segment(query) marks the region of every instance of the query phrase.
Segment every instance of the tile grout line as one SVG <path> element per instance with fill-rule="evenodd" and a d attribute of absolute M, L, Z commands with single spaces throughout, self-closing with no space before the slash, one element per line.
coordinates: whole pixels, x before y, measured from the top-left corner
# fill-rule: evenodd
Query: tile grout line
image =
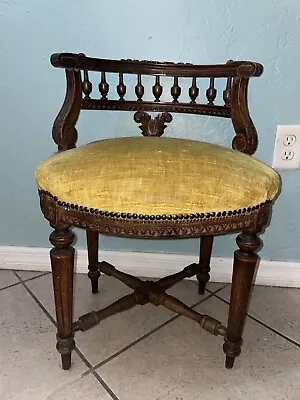
<path fill-rule="evenodd" d="M 34 280 L 39 278 L 50 274 L 50 272 L 40 272 L 42 273 L 38 275 L 30 278 L 24 279 L 20 277 L 20 279 L 24 282 L 26 282 Z M 15 273 L 19 272 L 17 270 L 13 270 L 13 272 L 17 272 Z"/>
<path fill-rule="evenodd" d="M 270 330 L 274 333 L 298 347 L 300 347 L 300 343 L 291 338 L 290 338 L 284 334 L 272 327 L 255 317 L 248 313 L 245 314 L 250 318 L 259 324 Z M 230 304 L 229 302 L 218 295 L 214 293 L 212 295 L 215 297 L 228 305 Z"/>
<path fill-rule="evenodd" d="M 83 377 L 79 376 L 73 381 L 64 383 L 61 385 L 55 388 L 48 393 L 46 395 L 39 399 L 37 400 L 47 400 L 55 398 L 52 396 L 62 391 L 70 385 L 73 385 L 80 381 L 82 378 Z"/>
<path fill-rule="evenodd" d="M 90 374 L 92 374 L 99 382 L 108 393 L 113 399 L 114 400 L 119 400 L 118 398 L 112 390 L 104 380 L 99 374 L 98 372 L 93 369 L 92 365 L 78 348 L 76 345 L 75 346 L 74 350 L 79 357 L 89 368 L 90 369 L 81 374 L 81 376 L 82 378 Z"/>
<path fill-rule="evenodd" d="M 209 284 L 210 283 L 224 285 L 221 288 L 214 290 L 207 289 L 205 286 L 205 290 L 209 292 L 210 293 L 214 293 L 219 291 L 223 289 L 227 286 L 229 285 L 229 283 L 219 282 L 209 282 L 211 281 L 207 282 Z M 194 283 L 192 284 L 194 284 L 198 287 L 199 286 L 198 281 L 191 279 L 187 281 Z"/>
<path fill-rule="evenodd" d="M 1 288 L 0 287 L 0 291 L 7 289 L 8 289 L 15 286 L 20 285 L 21 282 L 18 282 L 11 284 L 7 286 L 5 286 Z"/>
<path fill-rule="evenodd" d="M 11 288 L 12 287 L 16 286 L 21 284 L 21 282 L 25 282 L 33 280 L 41 277 L 45 275 L 49 274 L 49 272 L 44 272 L 37 276 L 25 279 L 23 279 L 18 275 L 19 282 L 16 282 L 12 284 L 5 286 L 1 288 L 0 287 L 0 291 Z M 16 276 L 17 271 L 15 270 L 4 270 L 6 271 L 10 271 Z"/>
<path fill-rule="evenodd" d="M 178 314 L 163 323 L 140 337 L 127 345 L 121 349 L 117 352 L 108 357 L 99 363 L 93 366 L 91 372 L 101 367 L 107 363 L 111 361 L 131 348 L 140 342 L 159 330 L 170 323 L 179 318 L 179 314 Z"/>
<path fill-rule="evenodd" d="M 106 383 L 100 376 L 97 372 L 92 369 L 92 364 L 89 363 L 89 362 L 76 346 L 74 350 L 79 357 L 89 369 L 89 370 L 85 372 L 80 376 L 84 377 L 90 373 L 92 373 L 94 376 L 103 387 L 114 400 L 119 400 L 118 398 Z M 35 295 L 18 274 L 15 270 L 13 272 L 18 279 L 20 279 L 20 283 L 31 296 L 37 304 L 42 310 L 46 315 L 50 321 L 54 324 L 55 328 L 57 326 L 56 322 L 49 312 L 48 311 Z M 49 273 L 44 274 L 45 275 Z"/>
<path fill-rule="evenodd" d="M 56 322 L 49 312 L 48 311 L 35 295 L 22 279 L 18 274 L 16 271 L 13 271 L 19 280 L 20 278 L 20 283 L 26 290 L 31 296 L 46 315 L 55 326 L 56 326 Z"/>
<path fill-rule="evenodd" d="M 119 399 L 116 395 L 99 374 L 97 371 L 93 370 L 91 372 L 94 376 L 105 389 L 114 400 L 119 400 Z"/>

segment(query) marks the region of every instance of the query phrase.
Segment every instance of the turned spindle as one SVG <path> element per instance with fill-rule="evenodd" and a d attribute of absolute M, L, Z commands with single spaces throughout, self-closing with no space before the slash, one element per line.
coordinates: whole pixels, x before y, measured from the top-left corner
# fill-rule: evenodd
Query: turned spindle
<path fill-rule="evenodd" d="M 196 103 L 196 98 L 198 97 L 199 93 L 199 88 L 197 87 L 196 78 L 197 77 L 193 77 L 192 80 L 192 85 L 189 89 L 189 96 L 191 99 L 191 103 Z"/>
<path fill-rule="evenodd" d="M 178 84 L 178 78 L 176 75 L 174 78 L 174 82 L 172 87 L 171 88 L 171 94 L 173 98 L 173 102 L 175 103 L 178 102 L 178 99 L 181 93 L 181 89 L 179 85 Z"/>
<path fill-rule="evenodd" d="M 231 80 L 230 76 L 227 80 L 226 88 L 223 92 L 223 101 L 224 99 L 225 106 L 229 107 L 231 103 Z"/>
<path fill-rule="evenodd" d="M 83 92 L 85 96 L 83 97 L 86 99 L 90 99 L 90 95 L 92 91 L 92 84 L 89 80 L 88 71 L 84 70 L 83 72 L 84 78 L 82 82 L 81 88 L 82 86 L 82 92 Z"/>
<path fill-rule="evenodd" d="M 155 98 L 155 102 L 159 102 L 162 94 L 163 88 L 160 84 L 160 77 L 158 76 L 156 76 L 155 85 L 152 87 L 152 91 Z"/>
<path fill-rule="evenodd" d="M 214 86 L 214 78 L 210 78 L 210 85 L 206 92 L 206 95 L 208 102 L 209 105 L 214 105 L 214 101 L 216 97 L 217 93 L 217 91 Z"/>
<path fill-rule="evenodd" d="M 135 87 L 135 93 L 137 97 L 138 100 L 136 101 L 142 101 L 142 98 L 144 94 L 144 87 L 141 82 L 141 74 L 138 74 L 137 77 L 137 85 Z"/>
<path fill-rule="evenodd" d="M 117 86 L 117 92 L 119 96 L 119 100 L 124 100 L 124 96 L 126 93 L 126 85 L 124 84 L 123 77 L 123 73 L 119 73 L 119 84 Z"/>
<path fill-rule="evenodd" d="M 99 84 L 99 91 L 102 97 L 101 96 L 101 100 L 107 100 L 107 96 L 109 89 L 109 85 L 106 80 L 106 76 L 105 72 L 101 72 L 101 80 Z"/>

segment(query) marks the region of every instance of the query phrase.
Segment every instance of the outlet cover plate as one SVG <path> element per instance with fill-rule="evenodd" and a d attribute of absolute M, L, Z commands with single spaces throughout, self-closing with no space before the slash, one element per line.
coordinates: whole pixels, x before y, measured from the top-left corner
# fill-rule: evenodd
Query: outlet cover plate
<path fill-rule="evenodd" d="M 277 129 L 276 138 L 273 157 L 272 167 L 276 169 L 300 169 L 300 125 L 278 125 Z"/>

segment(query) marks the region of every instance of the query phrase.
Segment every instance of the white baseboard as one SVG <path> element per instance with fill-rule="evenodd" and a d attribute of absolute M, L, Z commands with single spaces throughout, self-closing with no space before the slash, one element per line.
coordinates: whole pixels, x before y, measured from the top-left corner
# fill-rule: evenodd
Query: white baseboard
<path fill-rule="evenodd" d="M 172 254 L 118 251 L 100 251 L 100 260 L 105 260 L 113 264 L 118 268 L 127 273 L 142 277 L 162 277 L 169 274 L 177 272 L 187 265 L 197 261 L 197 255 Z M 4 246 L 0 246 L 0 269 L 32 270 L 35 271 L 50 271 L 49 254 L 49 249 L 45 248 Z M 271 261 L 261 260 L 256 279 L 256 284 L 261 285 L 289 287 L 300 287 L 300 263 L 290 262 Z M 231 282 L 232 264 L 232 258 L 227 258 L 213 257 L 211 263 L 211 281 L 216 282 Z M 77 250 L 76 272 L 81 273 L 87 273 L 87 250 Z"/>

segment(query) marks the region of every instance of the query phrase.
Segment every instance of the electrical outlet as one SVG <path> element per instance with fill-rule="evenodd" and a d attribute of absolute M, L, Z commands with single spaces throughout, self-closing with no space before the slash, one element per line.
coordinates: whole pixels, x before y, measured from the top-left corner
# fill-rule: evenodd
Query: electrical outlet
<path fill-rule="evenodd" d="M 294 151 L 290 150 L 286 150 L 282 153 L 281 157 L 283 160 L 287 160 L 289 161 L 293 159 L 295 155 Z"/>
<path fill-rule="evenodd" d="M 277 169 L 300 169 L 300 125 L 278 125 L 277 129 L 275 145 L 273 157 L 273 161 L 272 166 Z"/>
<path fill-rule="evenodd" d="M 284 136 L 283 140 L 283 144 L 286 146 L 293 146 L 296 142 L 297 139 L 295 135 L 291 135 L 287 134 L 289 135 Z"/>

